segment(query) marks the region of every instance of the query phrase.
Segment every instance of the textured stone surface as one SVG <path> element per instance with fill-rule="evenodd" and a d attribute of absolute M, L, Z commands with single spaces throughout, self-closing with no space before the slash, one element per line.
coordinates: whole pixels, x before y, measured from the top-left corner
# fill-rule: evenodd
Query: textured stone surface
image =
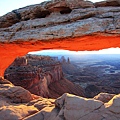
<path fill-rule="evenodd" d="M 64 78 L 62 70 L 61 64 L 59 61 L 55 61 L 55 60 L 48 56 L 47 56 L 28 55 L 25 56 L 16 58 L 12 64 L 6 69 L 4 76 L 5 78 L 10 80 L 14 85 L 21 86 L 26 89 L 30 91 L 31 93 L 42 96 L 42 97 L 55 98 L 59 97 L 61 95 L 66 92 L 82 96 L 84 96 L 84 92 L 82 88 L 79 86 L 75 85 Z"/>
<path fill-rule="evenodd" d="M 40 4 L 28 6 L 20 9 L 15 10 L 1 17 L 0 18 L 0 41 L 3 42 L 23 41 L 40 40 L 49 40 L 66 38 L 71 37 L 75 37 L 94 34 L 100 33 L 104 35 L 114 35 L 112 34 L 119 35 L 120 33 L 120 24 L 119 20 L 120 12 L 120 7 L 119 0 L 109 0 L 102 2 L 93 4 L 93 3 L 89 1 L 79 0 L 74 1 L 72 0 L 51 0 L 53 1 L 44 2 Z M 101 4 L 105 4 L 106 5 L 101 5 Z"/>
<path fill-rule="evenodd" d="M 105 103 L 111 100 L 115 95 L 116 94 L 103 93 L 102 93 L 98 94 L 98 95 L 94 97 L 94 99 L 99 100 Z"/>
<path fill-rule="evenodd" d="M 46 107 L 53 106 L 53 107 L 55 106 L 54 103 L 55 100 L 51 99 L 47 99 L 37 96 L 36 96 L 32 94 L 26 90 L 24 88 L 12 85 L 9 81 L 9 84 L 6 79 L 2 78 L 1 80 L 0 78 L 0 120 L 18 120 L 23 119 L 23 118 L 36 113 L 37 112 Z"/>
<path fill-rule="evenodd" d="M 75 51 L 82 50 L 97 50 L 105 48 L 114 47 L 120 47 L 119 39 L 120 31 L 120 18 L 119 20 L 120 13 L 119 0 L 118 1 L 117 6 L 113 4 L 113 6 L 107 6 L 102 7 L 102 6 L 95 7 L 94 8 L 95 4 L 81 0 L 75 0 L 77 1 L 69 0 L 56 0 L 52 1 L 49 1 L 41 3 L 42 4 L 28 6 L 20 9 L 15 10 L 1 17 L 0 18 L 0 42 L 6 42 L 8 43 L 16 40 L 16 44 L 0 44 L 0 75 L 3 75 L 4 71 L 15 58 L 20 55 L 20 56 L 25 55 L 28 51 L 47 49 L 62 49 L 77 50 Z M 81 8 L 81 2 L 88 3 L 92 5 L 86 8 Z M 29 41 L 26 43 L 22 41 Z M 44 39 L 46 41 L 40 41 Z M 47 45 L 46 43 L 47 40 Z"/>
<path fill-rule="evenodd" d="M 37 101 L 37 100 L 32 102 L 28 103 L 27 102 L 28 106 L 20 104 L 16 104 L 11 103 L 11 99 L 7 98 L 2 94 L 0 97 L 0 117 L 2 120 L 11 118 L 13 120 L 24 119 L 33 120 L 37 119 L 46 120 L 63 120 L 67 118 L 69 118 L 69 113 L 70 115 L 76 111 L 76 117 L 79 117 L 79 112 L 81 116 L 82 114 L 81 110 L 84 111 L 84 116 L 81 117 L 80 120 L 93 120 L 99 120 L 103 119 L 108 120 L 119 120 L 120 118 L 120 108 L 119 104 L 120 100 L 120 95 L 116 95 L 107 103 L 103 103 L 99 101 L 93 99 L 87 99 L 67 94 L 63 95 L 63 96 L 56 100 L 56 107 L 52 104 L 47 103 L 49 105 L 48 106 L 44 108 L 39 112 L 38 113 L 38 109 L 41 109 L 42 103 L 43 103 L 43 107 L 46 103 L 46 102 L 39 102 L 42 101 L 40 97 L 37 104 Z M 2 72 L 2 76 L 5 68 L 13 61 L 16 56 L 25 54 L 29 51 L 31 50 L 35 50 L 53 48 L 58 48 L 74 50 L 93 50 L 111 47 L 120 47 L 120 41 L 119 37 L 115 37 L 116 33 L 119 35 L 119 28 L 120 24 L 119 17 L 119 6 L 118 6 L 111 4 L 113 6 L 117 6 L 115 7 L 88 8 L 91 9 L 99 9 L 97 13 L 94 17 L 96 20 L 96 18 L 101 19 L 101 21 L 106 19 L 110 22 L 112 18 L 114 24 L 109 24 L 108 23 L 108 28 L 106 29 L 102 27 L 103 32 L 105 33 L 106 31 L 113 35 L 112 37 L 107 37 L 109 36 L 104 37 L 98 36 L 102 34 L 101 33 L 96 36 L 88 36 L 80 38 L 74 39 L 65 39 L 64 41 L 58 42 L 52 42 L 55 43 L 49 42 L 47 44 L 42 42 L 34 45 L 26 43 L 16 44 L 0 44 L 0 75 Z M 29 7 L 22 9 L 20 9 L 22 16 L 22 20 L 18 13 L 16 18 L 16 11 L 9 13 L 6 15 L 0 18 L 0 27 L 1 25 L 0 34 L 0 41 L 13 41 L 16 39 L 13 39 L 16 33 L 19 39 L 23 37 L 20 37 L 21 33 L 21 31 L 25 30 L 25 34 L 24 35 L 22 40 L 24 41 L 27 37 L 24 39 L 25 35 L 31 31 L 32 37 L 36 39 L 34 32 L 35 28 L 37 28 L 38 27 L 27 29 L 21 29 L 21 23 L 28 22 L 27 19 L 36 20 L 39 16 L 40 14 L 34 15 L 38 17 L 31 17 L 33 12 L 34 13 L 32 8 L 36 9 L 40 8 L 38 7 L 31 6 L 31 12 L 29 8 Z M 90 105 L 91 107 L 90 109 L 88 102 L 87 104 L 88 106 L 82 106 L 82 109 L 78 107 L 74 108 L 74 103 L 75 101 L 75 106 L 77 105 L 77 101 L 81 106 L 80 101 L 83 103 L 90 101 Z M 61 8 L 54 9 L 54 6 L 53 9 L 50 9 L 51 15 L 55 16 L 59 14 L 60 13 L 54 13 L 52 12 L 57 10 L 57 11 L 61 10 Z M 71 9 L 72 9 L 72 12 L 79 9 L 79 8 L 75 9 L 73 9 L 69 7 L 68 9 L 68 7 L 64 9 L 62 8 L 62 12 L 67 10 L 67 13 L 69 13 Z M 6 81 L 0 81 L 1 84 L 6 83 L 8 83 L 6 85 L 1 85 L 0 90 L 1 88 L 1 91 L 3 86 L 12 86 L 11 84 L 7 85 L 10 82 Z M 75 21 L 88 18 L 90 19 L 88 16 L 84 17 L 78 19 L 74 18 L 72 19 L 75 20 Z M 45 36 L 49 38 L 51 37 L 49 36 L 56 36 L 51 34 L 46 34 L 46 31 L 43 36 L 47 35 Z M 85 115 L 86 109 L 83 108 L 87 108 L 87 112 L 91 111 L 92 107 L 93 111 Z M 46 15 L 46 18 L 49 14 L 49 11 L 45 11 Z M 67 25 L 66 21 L 63 23 L 59 23 L 60 25 L 63 24 Z M 53 3 L 49 2 L 48 2 L 50 7 Z M 74 117 L 75 118 L 74 114 L 69 120 L 73 118 Z M 43 12 L 45 7 L 41 8 Z M 42 4 L 46 6 L 46 2 Z M 17 26 L 17 25 L 20 27 L 14 27 L 14 25 Z M 45 29 L 45 26 L 40 29 Z M 69 22 L 74 23 L 72 20 Z M 45 17 L 42 15 L 40 15 L 41 17 Z M 56 24 L 52 26 L 57 26 L 57 24 Z M 52 23 L 49 28 L 51 28 Z M 35 114 L 31 116 L 30 117 L 31 114 Z M 35 101 L 36 105 L 34 106 Z M 76 15 L 76 17 L 80 14 Z M 94 26 L 96 27 L 96 23 Z M 103 34 L 101 35 L 105 35 L 107 34 Z M 102 106 L 98 106 L 102 104 Z M 69 105 L 71 106 L 73 107 L 69 107 Z M 64 113 L 65 111 L 65 115 L 64 117 Z M 41 19 L 45 20 L 44 18 Z M 24 13 L 21 12 L 24 11 Z M 47 101 L 49 101 L 48 98 Z M 66 103 L 63 102 L 66 101 Z M 32 104 L 32 106 L 29 105 Z M 80 8 L 81 11 L 82 9 Z M 83 20 L 81 21 L 84 22 Z M 73 44 L 74 41 L 74 46 Z"/>
<path fill-rule="evenodd" d="M 65 93 L 65 94 L 60 97 L 61 98 L 56 99 L 55 103 L 56 107 L 55 108 L 51 107 L 48 107 L 33 115 L 26 118 L 24 119 L 27 120 L 33 120 L 38 119 L 45 120 L 43 119 L 50 120 L 79 120 L 88 120 L 89 117 L 89 120 L 103 120 L 101 119 L 110 120 L 119 120 L 120 118 L 119 105 L 120 95 L 115 95 L 111 100 L 106 103 L 104 103 L 98 100 L 92 99 L 88 99 L 84 98 L 69 94 Z"/>
<path fill-rule="evenodd" d="M 95 5 L 96 7 L 100 7 L 111 6 L 120 6 L 120 1 L 118 0 L 105 0 L 107 1 L 96 2 Z"/>
<path fill-rule="evenodd" d="M 1 83 L 0 86 L 0 119 L 3 120 L 7 120 L 5 119 L 12 120 L 16 120 L 20 119 L 29 120 L 39 120 L 37 119 L 44 120 L 79 120 L 88 120 L 89 117 L 89 120 L 103 120 L 101 119 L 110 120 L 119 120 L 120 118 L 120 94 L 116 95 L 104 93 L 102 93 L 95 97 L 91 99 L 86 99 L 88 98 L 81 97 L 66 93 L 64 94 L 60 97 L 55 100 L 56 99 L 48 99 L 37 96 L 33 98 L 34 95 L 33 95 L 29 92 L 28 92 L 32 99 L 31 99 L 23 104 L 21 101 L 21 97 L 17 97 L 17 103 L 14 102 L 16 102 L 14 97 L 14 94 L 18 93 L 18 91 L 14 91 L 12 95 L 13 95 L 13 97 L 9 97 L 10 94 L 13 90 L 13 88 L 18 88 L 20 93 L 22 89 L 24 88 L 15 86 L 10 83 L 0 82 Z M 22 97 L 26 99 L 26 94 L 25 94 L 27 90 L 25 90 L 24 89 Z M 3 78 L 0 78 L 3 80 L 0 80 L 1 81 L 7 81 Z M 19 95 L 21 94 L 16 94 Z"/>
<path fill-rule="evenodd" d="M 32 100 L 33 98 L 30 92 L 26 90 L 19 86 L 15 86 L 11 84 L 5 83 L 4 84 L 0 84 L 0 95 L 2 95 L 6 97 L 11 99 L 11 102 L 19 103 L 22 102 L 28 102 Z"/>

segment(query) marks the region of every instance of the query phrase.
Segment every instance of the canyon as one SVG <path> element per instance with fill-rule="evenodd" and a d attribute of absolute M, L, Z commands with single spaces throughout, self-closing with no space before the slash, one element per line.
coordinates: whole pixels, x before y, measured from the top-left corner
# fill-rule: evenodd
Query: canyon
<path fill-rule="evenodd" d="M 84 52 L 74 52 L 74 54 L 72 50 L 72 52 L 68 52 L 68 54 L 64 52 L 66 59 L 69 55 L 69 59 L 63 60 L 66 61 L 62 63 L 62 68 L 65 78 L 76 84 L 81 86 L 84 89 L 85 93 L 85 97 L 90 98 L 92 98 L 101 92 L 106 93 L 115 94 L 119 94 L 120 92 L 119 86 L 120 76 L 120 63 L 119 65 L 120 58 L 120 54 L 106 54 L 105 50 L 101 50 L 101 51 L 95 51 L 84 54 Z M 59 56 L 60 53 L 58 51 L 57 55 Z M 108 52 L 111 52 L 115 50 L 113 49 L 111 49 L 113 50 Z M 99 54 L 99 52 L 103 53 L 101 54 Z M 69 60 L 69 64 L 68 62 L 67 60 Z M 119 51 L 118 48 L 117 50 Z"/>
<path fill-rule="evenodd" d="M 3 76 L 6 68 L 13 62 L 15 58 L 19 56 L 23 56 L 31 51 L 43 50 L 48 49 L 62 49 L 78 51 L 79 50 L 99 50 L 105 48 L 116 47 L 120 47 L 120 0 L 109 0 L 93 3 L 89 1 L 79 0 L 50 0 L 52 1 L 47 1 L 40 4 L 28 6 L 23 8 L 18 9 L 8 13 L 5 15 L 0 17 L 0 76 Z M 88 99 L 83 97 L 73 95 L 66 93 L 60 97 L 56 99 L 49 99 L 45 98 L 35 95 L 23 88 L 19 86 L 15 86 L 10 82 L 2 77 L 0 77 L 0 119 L 3 120 L 7 119 L 12 120 L 17 120 L 21 119 L 30 120 L 35 120 L 39 119 L 44 120 L 89 120 L 103 120 L 120 120 L 120 108 L 119 104 L 120 100 L 120 94 L 116 95 L 112 94 L 102 93 L 92 99 Z"/>
<path fill-rule="evenodd" d="M 79 86 L 74 84 L 65 78 L 63 74 L 61 62 L 55 60 L 51 57 L 47 56 L 42 56 L 26 54 L 28 55 L 21 57 L 17 57 L 11 65 L 5 70 L 4 77 L 5 78 L 7 79 L 15 85 L 18 86 L 20 86 L 28 90 L 33 94 L 41 96 L 47 98 L 56 98 L 60 97 L 63 93 L 69 93 L 74 94 L 80 96 L 84 96 L 84 90 Z"/>

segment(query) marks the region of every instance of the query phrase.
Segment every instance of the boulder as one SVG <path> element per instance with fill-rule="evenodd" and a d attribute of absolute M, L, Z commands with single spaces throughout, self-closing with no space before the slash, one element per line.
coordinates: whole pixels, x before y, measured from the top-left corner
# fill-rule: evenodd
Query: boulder
<path fill-rule="evenodd" d="M 55 101 L 56 106 L 62 109 L 61 110 L 59 113 L 62 113 L 63 117 L 67 120 L 76 120 L 81 118 L 82 120 L 82 116 L 84 119 L 84 116 L 91 114 L 91 112 L 96 111 L 96 112 L 99 116 L 99 113 L 97 113 L 97 109 L 99 109 L 103 104 L 103 102 L 92 99 L 88 99 L 80 97 L 73 95 L 67 94 L 63 94 L 63 96 L 59 98 Z"/>
<path fill-rule="evenodd" d="M 119 104 L 120 100 L 120 95 L 115 95 L 111 100 L 106 103 L 104 103 L 101 101 L 93 99 L 88 99 L 81 97 L 80 97 L 66 93 L 62 95 L 62 96 L 57 99 L 56 99 L 55 103 L 56 107 L 47 107 L 43 109 L 39 112 L 33 115 L 26 117 L 25 120 L 33 120 L 37 119 L 46 120 L 79 120 L 88 120 L 89 117 L 89 120 L 103 120 L 101 119 L 110 120 L 119 120 L 120 116 L 120 112 L 119 108 L 120 108 Z"/>
<path fill-rule="evenodd" d="M 15 86 L 12 84 L 8 82 L 6 82 L 6 79 L 4 83 L 2 81 L 2 84 L 0 84 L 0 97 L 2 95 L 3 96 L 10 99 L 11 102 L 17 103 L 21 103 L 28 102 L 32 100 L 33 100 L 33 98 L 30 92 L 19 86 Z"/>
<path fill-rule="evenodd" d="M 2 77 L 0 77 L 0 120 L 18 120 L 23 119 L 28 116 L 29 116 L 38 112 L 42 109 L 46 107 L 53 106 L 53 107 L 55 106 L 54 103 L 55 100 L 51 99 L 46 99 L 39 96 L 36 96 L 32 94 L 23 88 L 18 86 L 15 86 L 6 80 Z M 2 78 L 2 83 L 1 81 Z M 3 82 L 4 81 L 6 82 Z"/>
<path fill-rule="evenodd" d="M 109 110 L 109 111 L 114 113 L 115 114 L 120 114 L 120 108 L 119 110 L 120 106 L 120 103 L 119 105 L 120 99 L 120 93 L 119 95 L 115 95 L 109 102 L 105 104 L 107 110 Z M 119 117 L 120 117 L 120 116 L 119 115 Z"/>

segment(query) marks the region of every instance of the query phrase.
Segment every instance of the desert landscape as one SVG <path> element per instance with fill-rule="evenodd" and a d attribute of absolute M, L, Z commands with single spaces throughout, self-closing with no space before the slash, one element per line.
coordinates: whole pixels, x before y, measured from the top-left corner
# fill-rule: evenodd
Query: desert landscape
<path fill-rule="evenodd" d="M 71 93 L 79 96 L 83 96 L 88 98 L 92 98 L 98 94 L 101 93 L 119 94 L 120 90 L 119 87 L 120 87 L 119 83 L 120 79 L 120 54 L 100 54 L 96 51 L 97 54 L 78 54 L 74 52 L 63 50 L 44 50 L 42 51 L 34 52 L 34 54 L 28 54 L 25 56 L 16 58 L 12 64 L 5 70 L 4 77 L 5 78 L 11 81 L 14 85 L 21 86 L 29 91 L 34 94 L 49 98 L 56 98 L 63 94 L 64 93 Z M 63 82 L 64 86 L 61 85 Z M 52 91 L 52 96 L 51 94 Z"/>
<path fill-rule="evenodd" d="M 31 5 L 22 8 L 16 9 L 0 17 L 0 120 L 120 120 L 120 92 L 119 77 L 120 79 L 119 55 L 110 54 L 113 56 L 105 55 L 106 54 L 100 56 L 96 55 L 89 55 L 80 57 L 79 60 L 74 57 L 64 55 L 59 58 L 59 56 L 50 57 L 50 53 L 48 56 L 40 55 L 32 55 L 28 52 L 53 49 L 76 51 L 90 51 L 120 47 L 120 0 L 107 0 L 94 3 L 90 1 L 80 0 L 52 0 L 50 1 L 46 1 L 39 4 Z"/>
<path fill-rule="evenodd" d="M 64 63 L 63 66 L 63 71 L 65 74 L 66 78 L 76 84 L 80 85 L 85 91 L 85 96 L 87 97 L 91 97 L 91 98 L 100 93 L 100 92 L 107 93 L 115 94 L 119 94 L 120 90 L 119 87 L 120 69 L 119 65 L 120 66 L 119 62 L 120 60 L 120 55 L 118 54 L 89 54 L 91 55 L 87 54 L 89 55 L 83 55 L 75 58 L 75 57 L 73 58 L 69 64 Z"/>

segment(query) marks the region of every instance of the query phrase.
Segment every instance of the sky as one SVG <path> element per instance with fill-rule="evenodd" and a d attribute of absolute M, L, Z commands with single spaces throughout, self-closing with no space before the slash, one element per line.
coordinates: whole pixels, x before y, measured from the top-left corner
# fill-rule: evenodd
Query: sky
<path fill-rule="evenodd" d="M 34 4 L 38 4 L 44 1 L 47 1 L 45 0 L 0 0 L 0 16 L 1 16 L 7 13 L 12 11 L 13 10 L 24 7 L 30 5 Z M 92 0 L 90 1 L 95 2 L 101 1 L 103 0 Z"/>
<path fill-rule="evenodd" d="M 58 56 L 67 55 L 74 55 L 72 54 L 76 55 L 80 55 L 91 54 L 112 54 L 110 55 L 115 54 L 120 54 L 120 48 L 116 47 L 118 48 L 112 48 L 104 49 L 97 51 L 76 51 L 62 50 L 45 50 L 39 51 L 29 52 L 29 54 L 32 54 L 45 55 L 55 56 L 60 55 Z"/>

